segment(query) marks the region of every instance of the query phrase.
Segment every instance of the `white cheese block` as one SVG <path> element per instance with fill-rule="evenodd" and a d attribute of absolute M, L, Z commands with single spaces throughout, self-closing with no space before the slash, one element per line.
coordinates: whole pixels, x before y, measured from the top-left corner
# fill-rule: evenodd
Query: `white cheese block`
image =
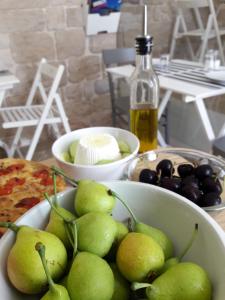
<path fill-rule="evenodd" d="M 93 165 L 97 163 L 102 160 L 116 160 L 120 158 L 121 156 L 119 148 L 117 141 L 112 135 L 108 134 L 94 134 L 96 135 L 91 135 L 85 136 L 80 139 L 78 144 L 74 163 L 78 164 L 89 165 Z"/>

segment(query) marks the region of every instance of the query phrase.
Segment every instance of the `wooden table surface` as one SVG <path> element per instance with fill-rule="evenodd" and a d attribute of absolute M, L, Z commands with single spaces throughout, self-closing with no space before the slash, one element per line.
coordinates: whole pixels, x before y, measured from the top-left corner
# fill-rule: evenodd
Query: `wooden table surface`
<path fill-rule="evenodd" d="M 213 217 L 213 219 L 217 221 L 217 222 L 223 229 L 225 232 L 225 208 L 224 210 L 216 212 L 212 212 L 208 213 Z M 54 158 L 49 158 L 51 159 L 48 159 L 41 162 L 49 166 L 56 165 L 57 165 L 57 164 Z"/>

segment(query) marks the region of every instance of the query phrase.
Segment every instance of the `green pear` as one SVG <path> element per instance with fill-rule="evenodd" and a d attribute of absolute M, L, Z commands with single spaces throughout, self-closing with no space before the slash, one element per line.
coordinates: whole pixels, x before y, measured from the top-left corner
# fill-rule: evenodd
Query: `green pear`
<path fill-rule="evenodd" d="M 184 249 L 179 256 L 175 257 L 172 257 L 166 260 L 162 268 L 162 269 L 159 270 L 158 275 L 163 273 L 170 268 L 175 265 L 179 263 L 186 254 L 192 245 L 195 238 L 197 234 L 198 230 L 198 224 L 195 224 L 195 227 L 190 240 L 188 242 Z"/>
<path fill-rule="evenodd" d="M 70 212 L 62 207 L 57 206 L 56 209 L 58 212 L 58 213 L 54 210 L 52 209 L 50 214 L 49 221 L 45 229 L 47 231 L 55 235 L 62 241 L 67 250 L 71 249 L 71 244 L 69 240 L 68 235 L 66 231 L 66 225 L 63 218 L 61 217 L 63 217 L 68 220 L 74 220 L 75 218 L 75 216 Z"/>
<path fill-rule="evenodd" d="M 121 154 L 125 153 L 130 154 L 131 152 L 130 146 L 125 142 L 125 141 L 121 140 L 116 141 L 118 142 L 118 144 Z"/>
<path fill-rule="evenodd" d="M 72 162 L 76 161 L 75 160 L 77 148 L 79 141 L 80 140 L 76 140 L 70 144 L 69 148 L 69 152 L 71 159 Z"/>
<path fill-rule="evenodd" d="M 68 290 L 71 300 L 110 300 L 113 294 L 114 290 L 114 278 L 113 273 L 110 267 L 105 260 L 94 254 L 87 252 L 79 252 L 74 260 L 68 276 L 67 285 Z"/>
<path fill-rule="evenodd" d="M 55 280 L 59 279 L 64 273 L 67 265 L 67 253 L 65 248 L 60 239 L 51 233 L 26 226 L 21 226 L 19 227 L 12 223 L 0 223 L 0 227 L 6 227 L 11 229 L 17 233 L 16 240 L 9 253 L 7 261 L 7 271 L 9 279 L 15 288 L 26 294 L 34 294 L 42 292 L 47 288 L 47 279 L 41 262 L 38 254 L 35 249 L 36 242 L 41 242 L 46 245 L 46 257 L 49 270 L 52 277 Z"/>
<path fill-rule="evenodd" d="M 119 244 L 122 240 L 128 233 L 129 232 L 127 227 L 124 223 L 117 221 L 115 221 L 117 226 L 117 231 L 115 239 L 115 243 L 119 245 Z"/>
<path fill-rule="evenodd" d="M 72 160 L 69 152 L 63 152 L 62 155 L 62 159 L 66 162 L 71 162 L 69 163 L 74 162 Z"/>
<path fill-rule="evenodd" d="M 162 231 L 157 228 L 148 225 L 140 222 L 139 221 L 134 214 L 127 203 L 116 193 L 112 191 L 111 190 L 111 194 L 123 204 L 131 215 L 134 224 L 133 227 L 133 231 L 145 234 L 149 236 L 155 240 L 162 248 L 166 259 L 172 256 L 173 250 L 173 246 L 172 242 L 166 234 Z"/>
<path fill-rule="evenodd" d="M 155 300 L 212 300 L 212 286 L 207 274 L 203 268 L 198 265 L 194 263 L 188 262 L 183 262 L 175 265 L 169 269 L 164 273 L 154 280 L 152 284 L 133 284 L 133 288 L 135 289 L 139 286 L 141 288 L 146 287 L 146 294 L 149 300 Z"/>
<path fill-rule="evenodd" d="M 49 286 L 49 290 L 47 292 L 41 299 L 42 300 L 70 300 L 70 298 L 66 288 L 64 286 L 57 284 L 55 284 L 51 277 L 45 256 L 45 247 L 42 243 L 38 242 L 37 244 L 36 242 L 35 248 L 38 252 L 41 259 L 42 264 L 44 269 Z"/>
<path fill-rule="evenodd" d="M 115 238 L 111 248 L 107 254 L 104 258 L 109 262 L 115 262 L 116 258 L 117 248 L 118 250 L 119 245 L 122 240 L 128 233 L 129 232 L 127 227 L 121 222 L 115 220 L 117 226 L 117 230 Z"/>
<path fill-rule="evenodd" d="M 97 255 L 101 257 L 105 256 L 109 251 L 112 245 L 116 235 L 117 231 L 117 226 L 115 221 L 110 215 L 100 212 L 91 212 L 82 216 L 76 220 L 78 239 L 78 250 L 82 251 L 86 251 Z"/>
<path fill-rule="evenodd" d="M 115 205 L 115 200 L 114 196 L 111 195 L 111 192 L 106 186 L 95 181 L 89 180 L 81 180 L 78 182 L 78 186 L 75 197 L 75 210 L 79 217 L 89 212 L 98 212 L 111 213 Z"/>
<path fill-rule="evenodd" d="M 59 282 L 59 284 L 63 286 L 67 289 L 67 286 L 68 274 L 62 278 Z"/>
<path fill-rule="evenodd" d="M 150 236 L 151 237 L 162 247 L 164 253 L 165 259 L 167 259 L 171 257 L 173 253 L 173 245 L 171 241 L 163 231 L 159 230 L 159 229 L 143 223 L 140 222 L 136 222 L 134 226 L 134 231 L 136 232 L 143 233 Z"/>
<path fill-rule="evenodd" d="M 69 211 L 64 208 L 59 206 L 57 196 L 56 174 L 54 172 L 53 174 L 53 178 L 54 196 L 50 198 L 48 194 L 46 193 L 45 192 L 45 196 L 51 207 L 51 211 L 48 224 L 47 225 L 45 229 L 47 231 L 55 235 L 62 241 L 66 248 L 66 249 L 70 250 L 72 246 L 71 242 L 69 238 L 68 225 L 68 223 L 73 221 L 74 219 L 75 221 L 75 216 Z"/>
<path fill-rule="evenodd" d="M 70 298 L 67 290 L 64 286 L 57 284 L 54 283 L 54 285 L 50 286 L 49 291 L 39 300 L 70 300 Z"/>
<path fill-rule="evenodd" d="M 97 165 L 99 165 L 111 163 L 115 160 L 110 160 L 104 159 L 106 160 L 101 160 L 94 164 Z"/>
<path fill-rule="evenodd" d="M 111 300 L 128 300 L 130 295 L 130 290 L 129 285 L 126 279 L 122 276 L 117 267 L 115 263 L 111 263 L 110 266 L 113 272 L 114 278 L 114 292 L 112 297 Z"/>
<path fill-rule="evenodd" d="M 122 153 L 121 158 L 124 158 L 130 155 L 130 153 Z"/>
<path fill-rule="evenodd" d="M 156 241 L 149 236 L 141 233 L 129 232 L 121 242 L 118 249 L 116 258 L 116 262 L 119 270 L 126 279 L 132 282 L 135 281 L 140 281 L 140 282 L 144 280 L 153 273 L 160 269 L 164 263 L 164 254 L 162 249 Z"/>

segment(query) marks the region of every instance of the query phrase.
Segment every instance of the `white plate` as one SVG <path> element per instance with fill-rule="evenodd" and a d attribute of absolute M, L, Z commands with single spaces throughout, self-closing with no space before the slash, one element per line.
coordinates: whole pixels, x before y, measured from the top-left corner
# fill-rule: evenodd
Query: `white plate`
<path fill-rule="evenodd" d="M 206 77 L 214 80 L 220 81 L 225 83 L 225 68 L 221 68 L 221 69 L 213 71 L 208 72 L 206 73 Z"/>

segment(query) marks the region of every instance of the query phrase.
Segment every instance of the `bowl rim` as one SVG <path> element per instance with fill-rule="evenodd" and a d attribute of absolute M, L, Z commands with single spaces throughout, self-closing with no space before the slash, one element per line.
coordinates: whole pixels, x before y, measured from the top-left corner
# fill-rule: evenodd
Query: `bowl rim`
<path fill-rule="evenodd" d="M 56 159 L 62 163 L 63 163 L 70 167 L 77 167 L 81 169 L 86 169 L 88 168 L 93 169 L 106 168 L 110 166 L 114 166 L 123 163 L 127 162 L 132 159 L 136 157 L 140 147 L 140 142 L 136 135 L 131 132 L 131 131 L 123 129 L 118 127 L 100 126 L 92 126 L 94 127 L 89 127 L 77 129 L 67 133 L 61 136 L 56 140 L 54 142 L 52 145 L 51 150 L 53 155 Z M 86 165 L 73 163 L 67 162 L 63 160 L 56 154 L 55 149 L 60 140 L 61 140 L 72 133 L 78 132 L 85 131 L 93 128 L 99 130 L 97 129 L 116 130 L 114 131 L 119 130 L 118 131 L 130 134 L 134 139 L 137 145 L 133 152 L 126 156 L 120 159 L 106 164 L 92 165 Z"/>
<path fill-rule="evenodd" d="M 98 181 L 98 182 L 103 184 L 108 187 L 108 185 L 114 184 L 123 185 L 127 185 L 129 190 L 129 185 L 138 186 L 142 186 L 148 189 L 153 190 L 160 191 L 160 192 L 168 195 L 172 195 L 176 200 L 176 201 L 180 201 L 186 206 L 190 207 L 194 210 L 210 223 L 210 224 L 218 234 L 223 244 L 225 249 L 225 232 L 222 227 L 218 224 L 216 220 L 200 207 L 194 203 L 190 201 L 181 195 L 171 191 L 158 186 L 152 185 L 145 183 L 135 181 L 131 181 L 127 180 L 128 181 L 120 180 L 110 180 L 108 181 Z M 38 210 L 41 206 L 48 207 L 50 212 L 50 207 L 47 200 L 43 199 L 44 200 L 40 202 L 27 211 L 16 220 L 15 224 L 23 225 L 24 224 L 20 224 L 24 217 L 28 215 L 33 213 L 33 211 Z M 78 187 L 70 187 L 70 186 L 63 191 L 58 193 L 57 196 L 58 198 L 62 198 L 65 194 L 74 192 L 77 188 Z M 7 237 L 7 236 L 12 234 L 11 230 L 7 230 L 7 231 L 0 239 L 0 247 L 1 249 L 1 245 Z"/>
<path fill-rule="evenodd" d="M 212 229 L 212 232 L 215 236 L 218 242 L 221 246 L 224 252 L 225 252 L 225 233 L 218 223 L 210 216 L 196 205 L 192 203 L 185 198 L 177 194 L 176 195 L 174 201 L 179 200 L 183 203 L 184 206 L 189 207 L 190 210 L 194 210 L 201 220 L 202 219 L 206 221 Z M 109 181 L 102 181 L 100 182 L 106 185 L 109 184 L 111 185 L 115 183 L 120 184 L 118 185 L 122 184 L 127 186 L 127 190 L 129 190 L 129 186 L 132 185 L 145 186 L 145 188 L 149 189 L 160 190 L 160 192 L 169 195 L 174 195 L 176 194 L 172 192 L 161 188 L 156 186 L 151 186 L 151 187 L 147 184 L 138 182 L 130 181 L 116 180 L 113 180 Z M 20 223 L 19 225 L 24 225 L 20 222 L 23 220 L 24 216 L 28 214 L 32 211 L 36 209 L 41 206 L 46 207 L 50 205 L 48 204 L 47 200 L 44 200 L 32 208 L 19 218 L 16 222 L 17 223 L 15 224 Z M 4 247 L 4 244 L 10 242 L 12 238 L 15 239 L 16 237 L 15 236 L 11 237 L 14 233 L 8 230 L 3 236 L 0 240 L 0 248 Z M 64 191 L 57 194 L 61 197 L 68 193 L 72 193 L 75 189 L 73 188 L 69 188 Z M 50 211 L 50 207 L 49 206 L 49 211 Z M 111 188 L 110 186 L 107 187 Z"/>
<path fill-rule="evenodd" d="M 161 148 L 152 150 L 142 153 L 138 155 L 128 164 L 127 169 L 126 176 L 128 180 L 131 180 L 131 176 L 132 168 L 135 164 L 136 167 L 137 162 L 145 158 L 156 155 L 154 160 L 157 159 L 157 154 L 166 153 L 177 154 L 177 155 L 186 153 L 184 154 L 196 155 L 200 156 L 204 159 L 208 159 L 221 168 L 221 172 L 222 170 L 224 173 L 223 175 L 225 179 L 225 160 L 225 159 L 216 156 L 205 152 L 200 150 L 188 148 L 176 147 L 163 147 L 165 148 Z M 223 203 L 214 206 L 202 207 L 200 208 L 208 212 L 213 212 L 223 210 L 225 209 L 225 201 L 223 201 Z"/>
<path fill-rule="evenodd" d="M 165 194 L 175 196 L 176 200 L 182 201 L 185 205 L 190 207 L 199 213 L 205 219 L 210 223 L 219 234 L 221 238 L 221 240 L 224 246 L 225 246 L 225 232 L 223 229 L 212 216 L 210 216 L 207 212 L 197 205 L 181 195 L 169 190 L 163 188 L 158 186 L 152 185 L 145 183 L 134 181 L 126 180 L 128 181 L 120 180 L 111 180 L 109 181 L 101 181 L 101 183 L 105 184 L 107 187 L 107 183 L 117 183 L 121 184 L 124 183 L 130 185 L 130 184 L 146 186 L 147 187 L 154 190 L 158 190 Z"/>
<path fill-rule="evenodd" d="M 212 160 L 212 161 L 220 164 L 223 165 L 224 171 L 225 169 L 225 159 L 221 158 L 223 157 L 216 156 L 200 150 L 188 148 L 178 147 L 163 147 L 165 148 L 160 148 L 152 150 L 142 153 L 137 157 L 141 158 L 143 156 L 153 153 L 164 153 L 162 152 L 176 153 L 174 154 L 180 153 L 195 154 L 202 155 L 202 157 L 208 159 Z"/>

